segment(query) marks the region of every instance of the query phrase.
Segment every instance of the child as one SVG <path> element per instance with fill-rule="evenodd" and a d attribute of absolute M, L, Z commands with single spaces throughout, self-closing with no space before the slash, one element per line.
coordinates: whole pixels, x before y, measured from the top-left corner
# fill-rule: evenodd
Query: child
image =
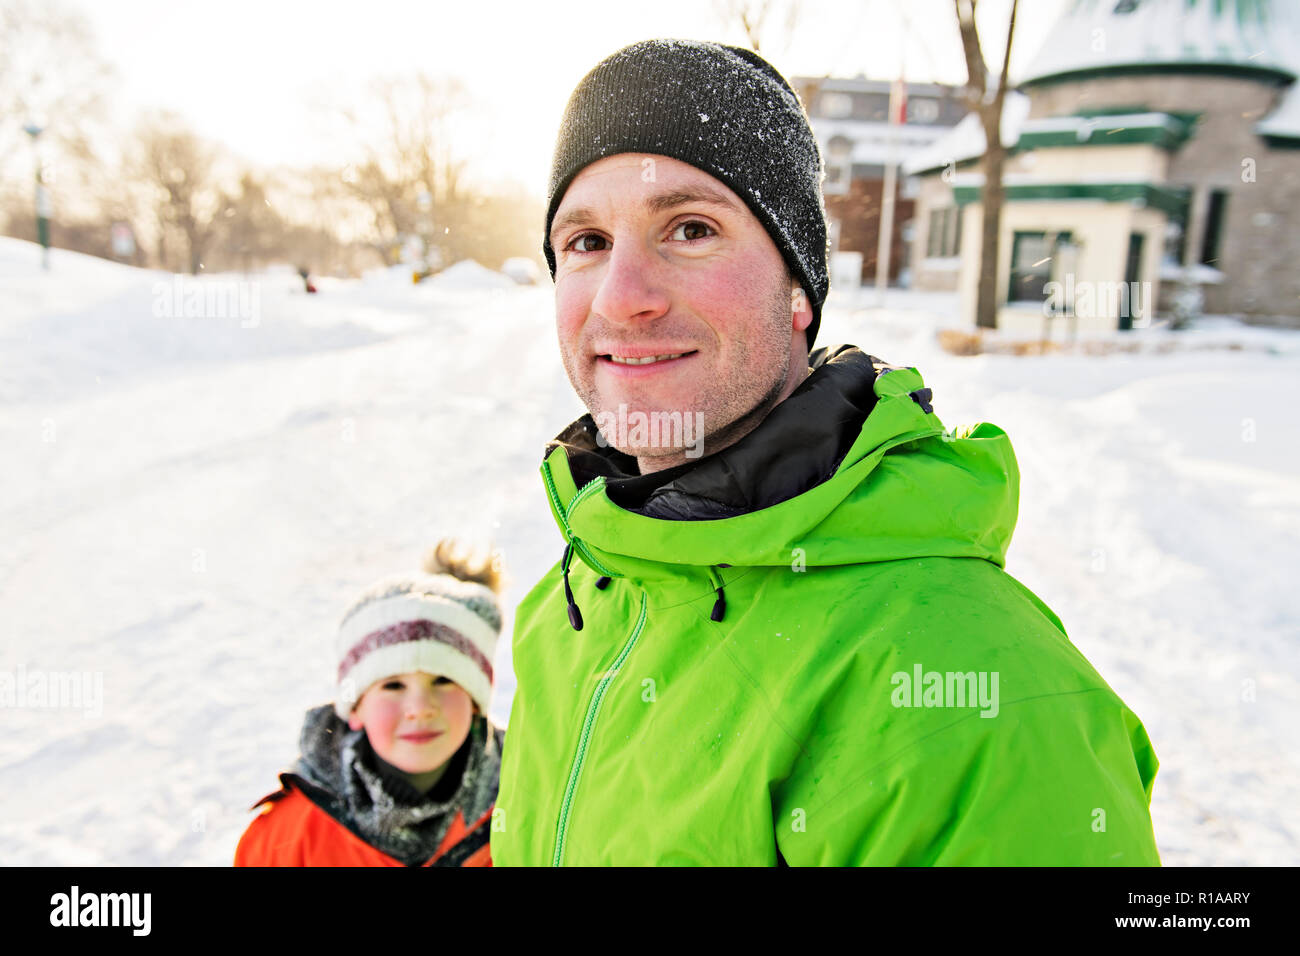
<path fill-rule="evenodd" d="M 339 664 L 335 702 L 308 711 L 300 740 L 301 756 L 291 771 L 280 775 L 281 789 L 254 804 L 263 808 L 237 844 L 235 866 L 490 866 L 491 815 L 497 792 L 503 732 L 488 722 L 494 648 L 501 628 L 499 572 L 489 563 L 475 565 L 453 554 L 453 543 L 444 539 L 425 561 L 426 574 L 386 579 L 370 587 L 343 617 L 336 643 Z"/>

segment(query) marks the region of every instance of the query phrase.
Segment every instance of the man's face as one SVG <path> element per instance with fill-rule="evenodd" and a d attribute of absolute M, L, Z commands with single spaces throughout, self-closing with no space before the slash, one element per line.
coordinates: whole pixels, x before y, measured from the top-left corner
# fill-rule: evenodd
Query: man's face
<path fill-rule="evenodd" d="M 781 254 L 757 218 L 725 184 L 688 164 L 663 156 L 618 153 L 587 166 L 570 184 L 553 219 L 551 239 L 555 252 L 557 329 L 563 361 L 572 385 L 612 445 L 638 458 L 643 474 L 719 450 L 754 428 L 806 375 L 805 331 L 812 311 L 790 278 Z"/>

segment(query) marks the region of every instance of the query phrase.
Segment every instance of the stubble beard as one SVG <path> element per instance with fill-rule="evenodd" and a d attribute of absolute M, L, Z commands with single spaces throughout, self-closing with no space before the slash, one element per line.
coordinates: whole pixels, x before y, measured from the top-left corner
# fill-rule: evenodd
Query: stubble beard
<path fill-rule="evenodd" d="M 611 441 L 617 450 L 637 459 L 641 474 L 658 471 L 714 454 L 735 443 L 757 427 L 781 400 L 790 370 L 790 344 L 791 290 L 784 278 L 769 302 L 760 331 L 752 338 L 735 340 L 736 368 L 720 382 L 704 385 L 684 406 L 673 409 L 644 409 L 647 414 L 680 412 L 683 418 L 701 411 L 704 430 L 689 445 L 623 446 Z M 598 419 L 601 414 L 617 414 L 618 408 L 605 408 L 592 378 L 586 382 L 579 382 L 572 356 L 564 352 L 564 364 L 572 386 L 591 415 Z M 755 400 L 752 388 L 746 387 L 745 376 L 755 374 L 750 360 L 756 350 L 763 354 L 757 371 L 769 370 L 770 379 L 760 396 Z M 724 421 L 721 426 L 711 429 L 712 421 Z"/>

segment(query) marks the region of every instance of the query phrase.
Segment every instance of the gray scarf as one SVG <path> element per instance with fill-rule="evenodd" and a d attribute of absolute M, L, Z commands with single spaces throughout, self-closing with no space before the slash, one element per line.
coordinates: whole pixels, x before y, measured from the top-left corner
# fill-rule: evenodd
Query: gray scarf
<path fill-rule="evenodd" d="M 292 772 L 309 786 L 304 789 L 310 799 L 367 843 L 409 866 L 421 865 L 434 855 L 459 810 L 468 826 L 481 817 L 495 802 L 499 778 L 500 750 L 498 735 L 483 717 L 475 717 L 468 737 L 437 784 L 422 795 L 398 771 L 375 754 L 363 730 L 352 731 L 328 704 L 307 712 L 300 743 L 301 755 Z"/>

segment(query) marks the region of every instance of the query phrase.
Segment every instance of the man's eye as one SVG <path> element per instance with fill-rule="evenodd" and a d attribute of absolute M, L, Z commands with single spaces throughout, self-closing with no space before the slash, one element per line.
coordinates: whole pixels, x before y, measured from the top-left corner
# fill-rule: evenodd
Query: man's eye
<path fill-rule="evenodd" d="M 568 243 L 568 248 L 572 249 L 579 252 L 589 252 L 602 251 L 605 246 L 594 246 L 589 243 L 604 243 L 607 241 L 602 237 L 595 234 L 586 233 L 576 237 Z"/>
<path fill-rule="evenodd" d="M 453 683 L 451 679 L 447 677 L 439 677 L 433 682 L 437 685 L 449 684 Z"/>
<path fill-rule="evenodd" d="M 673 232 L 673 238 L 688 241 L 705 238 L 713 232 L 712 228 L 706 223 L 699 221 L 688 221 L 678 225 Z"/>
<path fill-rule="evenodd" d="M 404 689 L 404 685 L 402 681 L 396 680 L 388 680 L 382 686 L 384 690 L 399 690 Z"/>

